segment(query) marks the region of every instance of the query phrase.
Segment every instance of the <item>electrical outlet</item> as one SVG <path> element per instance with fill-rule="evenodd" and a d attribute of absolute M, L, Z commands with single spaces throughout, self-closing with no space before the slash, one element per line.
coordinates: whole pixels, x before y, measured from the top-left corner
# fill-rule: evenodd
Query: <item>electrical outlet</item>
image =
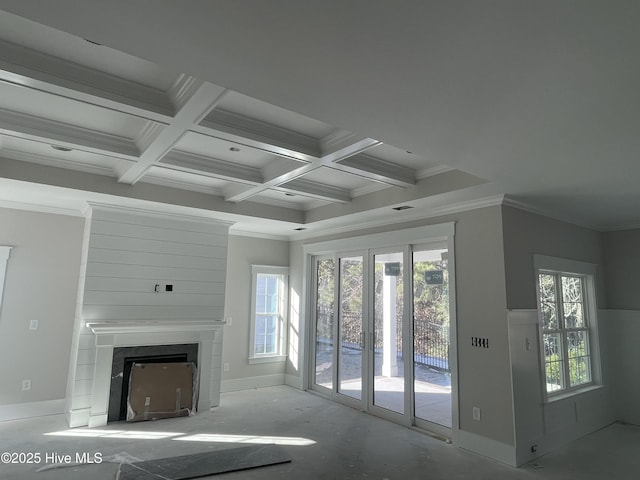
<path fill-rule="evenodd" d="M 227 325 L 231 325 L 233 320 L 231 316 L 227 317 L 226 318 L 226 323 Z"/>
<path fill-rule="evenodd" d="M 22 380 L 22 389 L 23 391 L 27 391 L 31 389 L 31 380 L 29 379 L 26 379 Z"/>
<path fill-rule="evenodd" d="M 482 420 L 481 419 L 481 409 L 478 407 L 473 407 L 473 420 L 478 421 Z"/>
<path fill-rule="evenodd" d="M 224 362 L 226 363 L 223 363 L 223 371 L 225 372 L 229 372 L 230 370 L 230 364 L 228 362 Z"/>
<path fill-rule="evenodd" d="M 29 325 L 29 330 L 37 330 L 39 326 L 39 321 L 37 320 L 30 320 Z"/>

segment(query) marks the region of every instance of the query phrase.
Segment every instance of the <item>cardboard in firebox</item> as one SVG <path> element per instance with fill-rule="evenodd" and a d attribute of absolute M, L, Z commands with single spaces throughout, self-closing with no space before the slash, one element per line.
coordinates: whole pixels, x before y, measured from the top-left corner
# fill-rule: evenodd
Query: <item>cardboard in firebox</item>
<path fill-rule="evenodd" d="M 133 363 L 129 383 L 129 392 L 127 400 L 127 422 L 134 422 L 192 415 L 195 411 L 194 392 L 197 392 L 197 374 L 195 365 L 191 362 L 178 362 L 174 363 Z"/>

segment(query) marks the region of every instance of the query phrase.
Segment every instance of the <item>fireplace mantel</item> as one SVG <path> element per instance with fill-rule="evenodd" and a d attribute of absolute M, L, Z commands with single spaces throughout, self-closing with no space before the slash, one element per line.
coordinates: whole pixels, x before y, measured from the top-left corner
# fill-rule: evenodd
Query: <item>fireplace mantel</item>
<path fill-rule="evenodd" d="M 219 403 L 222 340 L 224 321 L 200 319 L 169 319 L 165 320 L 113 320 L 85 321 L 85 327 L 93 333 L 95 344 L 95 366 L 92 382 L 90 410 L 86 423 L 90 428 L 107 425 L 109 397 L 111 382 L 111 370 L 114 348 L 121 347 L 198 343 L 199 392 L 198 411 L 205 411 Z M 80 426 L 79 422 L 71 426 Z"/>
<path fill-rule="evenodd" d="M 186 332 L 215 330 L 219 327 L 223 326 L 226 322 L 218 320 L 208 320 L 191 319 L 187 320 L 110 320 L 92 321 L 86 322 L 86 326 L 96 335 L 111 334 L 153 333 L 163 332 L 167 333 L 176 332 Z"/>

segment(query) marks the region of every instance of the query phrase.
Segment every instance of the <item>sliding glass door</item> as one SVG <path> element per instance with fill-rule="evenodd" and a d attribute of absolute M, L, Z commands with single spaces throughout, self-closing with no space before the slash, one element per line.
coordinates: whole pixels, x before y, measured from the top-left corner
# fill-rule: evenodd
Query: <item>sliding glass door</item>
<path fill-rule="evenodd" d="M 446 248 L 426 248 L 414 248 L 412 253 L 413 287 L 413 360 L 414 380 L 413 386 L 414 402 L 414 412 L 417 424 L 427 422 L 451 428 L 452 424 L 451 374 L 450 359 L 450 330 L 448 253 Z"/>
<path fill-rule="evenodd" d="M 441 432 L 438 428 L 452 429 L 452 392 L 450 356 L 449 265 L 447 243 L 367 250 L 314 257 L 313 264 L 314 328 L 313 355 L 314 363 L 312 387 L 346 403 L 406 425 L 415 425 Z"/>
<path fill-rule="evenodd" d="M 363 315 L 364 283 L 363 256 L 339 257 L 339 321 L 338 336 L 340 347 L 338 351 L 338 393 L 358 400 L 362 399 L 363 382 L 364 334 Z"/>
<path fill-rule="evenodd" d="M 402 251 L 373 254 L 374 273 L 371 288 L 373 295 L 373 350 L 372 354 L 373 368 L 370 372 L 373 383 L 373 392 L 372 405 L 401 414 L 405 413 L 405 382 L 403 356 L 403 345 L 404 279 L 404 255 Z"/>
<path fill-rule="evenodd" d="M 335 343 L 335 268 L 336 263 L 334 257 L 317 257 L 314 261 L 314 279 L 315 327 L 314 384 L 330 391 L 334 389 L 334 369 Z"/>

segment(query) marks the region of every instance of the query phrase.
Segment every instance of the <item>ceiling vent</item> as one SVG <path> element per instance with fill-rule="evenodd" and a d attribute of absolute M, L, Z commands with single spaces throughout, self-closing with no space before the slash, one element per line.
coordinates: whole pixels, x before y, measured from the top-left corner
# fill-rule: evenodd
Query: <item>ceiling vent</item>
<path fill-rule="evenodd" d="M 399 211 L 415 208 L 413 206 L 407 205 L 401 205 L 403 206 L 393 207 L 392 206 L 392 210 Z"/>
<path fill-rule="evenodd" d="M 51 149 L 52 148 L 55 150 L 63 152 L 70 152 L 73 150 L 70 148 L 58 145 L 51 145 Z"/>

